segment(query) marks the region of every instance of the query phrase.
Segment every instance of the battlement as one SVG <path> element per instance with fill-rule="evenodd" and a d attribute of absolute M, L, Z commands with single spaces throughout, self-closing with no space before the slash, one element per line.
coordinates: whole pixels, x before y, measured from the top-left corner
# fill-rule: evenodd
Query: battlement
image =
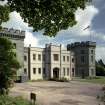
<path fill-rule="evenodd" d="M 25 31 L 22 31 L 11 28 L 10 29 L 6 28 L 4 28 L 3 27 L 2 32 L 6 32 L 7 34 L 7 32 L 11 34 L 16 34 L 25 36 Z"/>
<path fill-rule="evenodd" d="M 69 50 L 73 48 L 80 47 L 96 47 L 96 42 L 88 41 L 84 42 L 78 42 L 72 43 L 67 45 L 67 49 Z"/>
<path fill-rule="evenodd" d="M 2 28 L 2 30 L 0 32 L 0 36 L 3 36 L 15 38 L 25 38 L 25 31 L 22 31 L 11 28 L 10 29 L 6 28 Z"/>

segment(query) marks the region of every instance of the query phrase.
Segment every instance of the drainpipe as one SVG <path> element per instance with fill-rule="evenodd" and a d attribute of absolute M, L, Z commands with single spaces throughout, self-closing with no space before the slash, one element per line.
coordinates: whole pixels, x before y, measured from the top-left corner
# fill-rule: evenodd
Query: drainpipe
<path fill-rule="evenodd" d="M 62 45 L 60 43 L 60 80 L 62 76 L 61 76 L 62 64 L 61 53 L 61 49 Z"/>

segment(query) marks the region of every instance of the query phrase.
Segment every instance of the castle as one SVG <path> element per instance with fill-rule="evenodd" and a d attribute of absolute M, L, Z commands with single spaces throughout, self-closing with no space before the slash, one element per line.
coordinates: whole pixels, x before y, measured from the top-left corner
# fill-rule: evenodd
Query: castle
<path fill-rule="evenodd" d="M 96 75 L 95 64 L 95 51 L 96 43 L 94 42 L 89 41 L 83 42 L 77 42 L 70 44 L 68 44 L 66 48 L 62 48 L 62 45 L 54 45 L 50 43 L 51 44 L 46 44 L 44 48 L 31 47 L 31 45 L 28 47 L 24 47 L 24 45 L 25 31 L 15 30 L 13 29 L 3 28 L 1 32 L 0 30 L 0 37 L 5 37 L 11 40 L 14 45 L 16 49 L 16 56 L 21 65 L 21 68 L 18 70 L 17 75 L 21 80 L 22 81 L 26 81 L 27 79 L 32 80 L 45 79 L 49 79 L 53 78 L 60 79 L 65 78 L 69 80 L 70 80 L 74 77 L 81 77 L 94 76 Z"/>

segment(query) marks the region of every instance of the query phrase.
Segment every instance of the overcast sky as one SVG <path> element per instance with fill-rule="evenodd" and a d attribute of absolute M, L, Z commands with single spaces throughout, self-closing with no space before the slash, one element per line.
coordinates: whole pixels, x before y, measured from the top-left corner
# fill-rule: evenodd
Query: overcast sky
<path fill-rule="evenodd" d="M 66 30 L 63 30 L 58 33 L 57 36 L 52 38 L 45 36 L 42 35 L 42 32 L 32 32 L 32 28 L 28 27 L 28 24 L 23 22 L 22 18 L 20 17 L 19 13 L 15 12 L 11 13 L 10 16 L 10 20 L 7 22 L 2 24 L 2 26 L 10 28 L 21 29 L 19 30 L 24 30 L 26 31 L 25 46 L 28 46 L 30 43 L 32 46 L 39 47 L 45 47 L 43 46 L 47 43 L 62 44 L 65 46 L 73 42 L 80 41 L 84 41 L 91 40 L 96 42 L 97 43 L 96 52 L 96 59 L 98 59 L 102 58 L 104 61 L 105 63 L 105 0 L 93 0 L 93 1 L 92 5 L 88 6 L 87 6 L 85 10 L 82 10 L 78 9 L 75 14 L 76 18 L 76 19 L 78 22 L 78 24 L 73 27 Z M 88 29 L 84 31 L 83 29 L 87 27 L 89 25 L 91 26 L 90 29 Z M 0 4 L 3 4 L 1 1 Z M 90 40 L 90 36 L 91 34 L 91 38 Z"/>

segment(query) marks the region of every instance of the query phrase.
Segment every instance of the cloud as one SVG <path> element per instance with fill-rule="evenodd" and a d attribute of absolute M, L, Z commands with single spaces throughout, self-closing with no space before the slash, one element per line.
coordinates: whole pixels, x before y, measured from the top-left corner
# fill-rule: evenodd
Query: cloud
<path fill-rule="evenodd" d="M 38 39 L 34 36 L 33 35 L 31 32 L 26 31 L 26 37 L 24 41 L 25 46 L 27 47 L 31 44 L 32 47 L 37 47 L 38 45 Z"/>
<path fill-rule="evenodd" d="M 3 25 L 1 26 L 5 27 L 17 29 L 22 30 L 28 30 L 29 29 L 28 24 L 23 21 L 20 15 L 20 14 L 15 11 L 13 12 L 11 12 L 9 16 L 10 18 L 10 20 L 1 24 Z"/>
<path fill-rule="evenodd" d="M 4 5 L 7 4 L 7 0 L 3 1 L 0 1 L 0 5 Z"/>
<path fill-rule="evenodd" d="M 46 43 L 60 44 L 64 44 L 62 45 L 65 46 L 70 43 L 78 41 L 85 41 L 90 40 L 90 31 L 92 35 L 92 41 L 96 41 L 98 46 L 96 49 L 96 59 L 105 58 L 105 55 L 101 53 L 100 55 L 100 52 L 105 52 L 104 43 L 105 45 L 105 34 L 95 32 L 97 31 L 92 29 L 93 25 L 92 21 L 96 15 L 98 15 L 100 11 L 96 8 L 93 6 L 87 6 L 85 9 L 85 10 L 78 9 L 75 14 L 76 15 L 76 19 L 78 22 L 76 26 L 75 24 L 75 26 L 71 28 L 71 27 L 66 30 L 63 30 L 59 32 L 58 33 L 56 37 L 53 37 L 51 38 L 47 36 L 43 36 L 42 33 L 43 32 L 32 32 L 32 27 L 28 27 L 28 24 L 24 22 L 20 16 L 20 14 L 16 12 L 12 12 L 10 15 L 10 20 L 7 22 L 2 24 L 2 26 L 10 28 L 18 29 L 27 31 L 26 32 L 26 37 L 24 43 L 25 41 L 25 46 L 29 46 L 30 43 L 32 45 L 30 46 L 37 47 L 44 47 Z M 83 29 L 87 27 L 89 24 L 91 27 L 91 29 L 88 29 L 84 31 Z M 105 62 L 105 59 L 104 60 Z"/>
<path fill-rule="evenodd" d="M 29 31 L 32 30 L 32 27 L 28 27 L 28 24 L 23 21 L 20 15 L 20 14 L 15 11 L 11 13 L 10 14 L 10 20 L 9 21 L 2 24 L 3 27 L 14 28 L 14 29 L 25 30 L 26 32 L 25 38 L 24 42 L 25 46 L 29 46 L 30 43 L 31 45 L 32 46 L 38 46 L 38 39 L 32 34 L 33 33 Z"/>
<path fill-rule="evenodd" d="M 96 60 L 102 59 L 104 62 L 105 64 L 105 47 L 97 46 L 96 49 Z"/>

